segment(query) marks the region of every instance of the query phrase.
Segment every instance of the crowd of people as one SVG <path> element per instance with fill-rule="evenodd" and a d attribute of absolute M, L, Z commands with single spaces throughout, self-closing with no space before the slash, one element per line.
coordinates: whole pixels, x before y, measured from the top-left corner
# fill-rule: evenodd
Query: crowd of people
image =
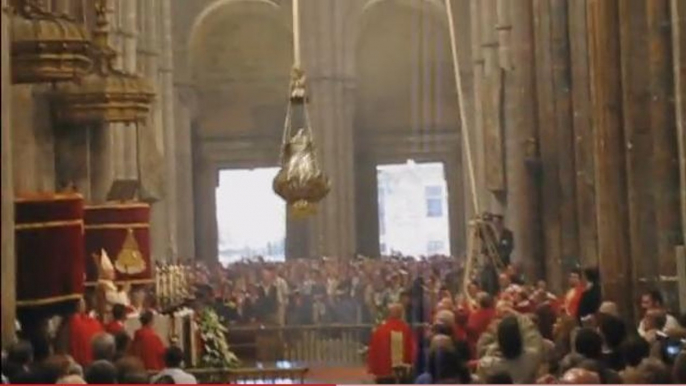
<path fill-rule="evenodd" d="M 115 320 L 105 325 L 84 311 L 82 301 L 80 306 L 81 310 L 65 320 L 65 328 L 69 330 L 64 336 L 68 342 L 59 342 L 59 338 L 52 340 L 46 336 L 32 336 L 30 340 L 19 340 L 2 353 L 2 375 L 3 383 L 20 384 L 148 384 L 152 383 L 171 384 L 197 384 L 195 377 L 183 370 L 184 352 L 174 344 L 166 348 L 153 328 L 155 313 L 150 310 L 143 311 L 139 317 L 142 326 L 131 336 L 125 330 L 121 320 L 125 318 L 125 307 L 115 307 Z"/>
<path fill-rule="evenodd" d="M 516 265 L 511 264 L 499 274 L 495 291 L 476 280 L 463 283 L 464 271 L 462 260 L 442 256 L 419 258 L 399 257 L 375 259 L 313 259 L 271 263 L 258 260 L 238 262 L 227 267 L 207 268 L 196 296 L 202 296 L 204 306 L 212 307 L 230 324 L 282 325 L 333 324 L 353 324 L 374 325 L 366 353 L 369 371 L 378 383 L 609 383 L 686 383 L 686 355 L 683 348 L 686 335 L 686 316 L 669 313 L 659 291 L 648 292 L 639 300 L 643 313 L 639 325 L 631 326 L 611 301 L 603 298 L 597 269 L 575 270 L 569 273 L 569 289 L 562 294 L 552 294 L 544 281 L 532 282 L 523 277 Z M 154 300 L 143 301 L 140 289 L 135 291 L 136 314 L 142 326 L 131 335 L 124 330 L 124 321 L 131 316 L 131 308 L 115 304 L 106 324 L 97 319 L 82 299 L 75 312 L 63 319 L 62 326 L 67 334 L 57 333 L 53 339 L 32 337 L 30 341 L 20 340 L 3 353 L 3 381 L 17 383 L 195 383 L 193 376 L 183 370 L 184 353 L 176 346 L 165 347 L 153 327 L 155 317 Z"/>
<path fill-rule="evenodd" d="M 368 367 L 378 383 L 410 382 L 447 384 L 482 383 L 494 384 L 521 383 L 622 384 L 682 384 L 686 382 L 686 314 L 676 318 L 667 311 L 660 291 L 649 291 L 640 298 L 642 313 L 639 326 L 630 326 L 620 314 L 616 304 L 603 299 L 597 270 L 590 268 L 582 272 L 575 270 L 569 274 L 569 290 L 561 297 L 548 292 L 544 282 L 538 282 L 535 288 L 527 285 L 511 272 L 504 272 L 499 276 L 500 290 L 495 294 L 481 291 L 477 283 L 470 284 L 471 297 L 452 297 L 445 292 L 432 309 L 431 328 L 414 328 L 404 320 L 403 304 L 392 304 L 386 321 L 374 332 L 369 349 Z M 404 341 L 391 344 L 394 337 L 403 337 Z"/>

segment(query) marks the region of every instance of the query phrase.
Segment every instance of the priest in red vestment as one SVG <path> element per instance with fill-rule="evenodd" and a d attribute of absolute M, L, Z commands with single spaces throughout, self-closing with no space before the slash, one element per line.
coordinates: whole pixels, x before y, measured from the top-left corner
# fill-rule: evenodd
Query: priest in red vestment
<path fill-rule="evenodd" d="M 111 335 L 115 335 L 120 332 L 125 330 L 124 322 L 126 321 L 128 311 L 126 306 L 122 304 L 115 304 L 112 309 L 112 314 L 113 318 L 112 321 L 105 325 L 105 331 Z"/>
<path fill-rule="evenodd" d="M 409 325 L 402 320 L 403 314 L 403 310 L 401 304 L 393 304 L 389 306 L 388 317 L 385 322 L 376 329 L 373 334 L 369 345 L 368 358 L 368 371 L 375 376 L 377 383 L 395 383 L 395 378 L 394 369 L 403 366 L 412 366 L 414 355 L 414 344 L 413 333 Z"/>
<path fill-rule="evenodd" d="M 566 314 L 575 318 L 577 317 L 580 301 L 585 289 L 585 287 L 581 279 L 581 272 L 577 269 L 575 269 L 570 272 L 569 277 L 569 282 L 570 288 L 567 292 L 564 299 L 564 305 L 563 310 Z"/>
<path fill-rule="evenodd" d="M 149 310 L 144 310 L 140 317 L 141 328 L 136 331 L 131 346 L 131 353 L 142 361 L 147 370 L 161 370 L 165 368 L 164 358 L 165 348 L 164 344 L 152 327 L 153 326 L 154 314 Z"/>
<path fill-rule="evenodd" d="M 490 294 L 483 292 L 477 295 L 478 308 L 470 314 L 467 324 L 467 334 L 469 346 L 472 353 L 476 353 L 476 346 L 478 341 L 481 336 L 488 328 L 496 315 L 493 298 Z"/>
<path fill-rule="evenodd" d="M 68 351 L 72 358 L 79 364 L 83 366 L 87 366 L 92 362 L 91 341 L 94 336 L 104 331 L 100 321 L 92 317 L 87 313 L 85 300 L 81 298 L 78 303 L 77 308 L 77 312 L 70 316 L 67 323 Z"/>

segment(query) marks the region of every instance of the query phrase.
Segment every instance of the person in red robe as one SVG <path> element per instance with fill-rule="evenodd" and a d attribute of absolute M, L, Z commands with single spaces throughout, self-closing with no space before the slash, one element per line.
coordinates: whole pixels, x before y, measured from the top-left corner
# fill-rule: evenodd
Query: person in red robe
<path fill-rule="evenodd" d="M 414 352 L 414 344 L 413 333 L 409 325 L 402 320 L 403 314 L 402 306 L 398 304 L 393 304 L 389 306 L 388 317 L 385 322 L 376 329 L 373 334 L 369 345 L 368 358 L 368 370 L 376 379 L 377 383 L 396 383 L 394 368 L 404 365 L 410 367 L 413 365 Z"/>
<path fill-rule="evenodd" d="M 575 269 L 570 272 L 569 277 L 569 282 L 570 288 L 567 292 L 564 299 L 563 310 L 566 314 L 575 318 L 576 318 L 578 314 L 578 310 L 581 298 L 585 290 L 585 286 L 581 279 L 581 273 L 579 269 Z"/>
<path fill-rule="evenodd" d="M 87 313 L 85 300 L 82 297 L 77 304 L 77 310 L 74 314 L 70 316 L 67 323 L 68 345 L 67 349 L 74 361 L 84 367 L 89 365 L 92 361 L 91 341 L 93 337 L 104 331 L 101 323 L 96 319 Z"/>
<path fill-rule="evenodd" d="M 139 358 L 143 363 L 147 370 L 161 370 L 165 368 L 164 358 L 165 348 L 164 344 L 153 328 L 154 314 L 149 310 L 144 310 L 140 316 L 141 328 L 136 331 L 131 346 L 131 354 Z"/>
<path fill-rule="evenodd" d="M 120 332 L 124 331 L 125 328 L 124 323 L 127 317 L 127 307 L 122 304 L 115 304 L 112 309 L 113 320 L 105 326 L 105 331 L 111 335 L 115 335 Z"/>
<path fill-rule="evenodd" d="M 478 308 L 470 314 L 467 324 L 467 340 L 472 354 L 476 354 L 476 346 L 478 341 L 481 336 L 488 328 L 495 318 L 496 314 L 493 297 L 489 293 L 482 292 L 477 295 Z"/>

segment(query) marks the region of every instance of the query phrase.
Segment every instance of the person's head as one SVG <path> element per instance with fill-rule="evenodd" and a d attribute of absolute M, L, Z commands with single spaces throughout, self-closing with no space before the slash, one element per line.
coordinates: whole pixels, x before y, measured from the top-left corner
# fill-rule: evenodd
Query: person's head
<path fill-rule="evenodd" d="M 71 362 L 69 357 L 65 355 L 54 355 L 44 360 L 40 365 L 40 370 L 42 377 L 46 382 L 51 383 L 56 383 L 58 379 L 69 375 L 71 367 Z"/>
<path fill-rule="evenodd" d="M 519 324 L 517 318 L 513 316 L 507 316 L 501 320 L 497 327 L 497 342 L 501 352 L 506 359 L 516 359 L 522 354 L 523 348 L 523 342 Z"/>
<path fill-rule="evenodd" d="M 480 309 L 492 309 L 494 306 L 494 300 L 492 296 L 486 292 L 479 292 L 476 298 Z"/>
<path fill-rule="evenodd" d="M 114 320 L 122 322 L 126 320 L 127 311 L 125 306 L 122 304 L 115 304 L 112 308 L 112 315 L 114 319 Z"/>
<path fill-rule="evenodd" d="M 536 285 L 536 289 L 539 291 L 543 292 L 547 292 L 547 284 L 545 280 L 538 280 Z"/>
<path fill-rule="evenodd" d="M 106 360 L 96 360 L 86 369 L 85 374 L 85 379 L 88 384 L 117 384 L 117 370 L 115 366 L 110 362 Z"/>
<path fill-rule="evenodd" d="M 485 384 L 514 384 L 514 381 L 509 373 L 502 371 L 500 371 L 487 375 L 485 379 Z"/>
<path fill-rule="evenodd" d="M 492 222 L 494 226 L 496 229 L 501 230 L 504 228 L 504 219 L 502 215 L 500 215 L 494 214 L 496 215 L 492 215 Z"/>
<path fill-rule="evenodd" d="M 595 285 L 600 283 L 600 275 L 599 271 L 597 267 L 588 267 L 584 269 L 583 273 L 583 277 L 586 282 L 590 284 L 594 284 Z"/>
<path fill-rule="evenodd" d="M 118 331 L 114 336 L 115 343 L 116 353 L 120 355 L 125 353 L 128 351 L 131 341 L 131 337 L 124 331 Z"/>
<path fill-rule="evenodd" d="M 169 346 L 165 352 L 164 358 L 165 364 L 167 368 L 180 368 L 184 360 L 184 354 L 180 347 L 174 346 Z"/>
<path fill-rule="evenodd" d="M 644 328 L 646 331 L 655 330 L 663 330 L 666 324 L 667 320 L 667 315 L 663 310 L 659 309 L 651 309 L 647 311 L 644 320 Z"/>
<path fill-rule="evenodd" d="M 140 322 L 142 326 L 151 326 L 153 323 L 154 319 L 154 315 L 152 311 L 150 310 L 145 310 L 141 313 L 140 318 Z"/>
<path fill-rule="evenodd" d="M 86 382 L 83 378 L 82 376 L 73 374 L 61 378 L 55 383 L 58 384 L 69 385 L 82 384 L 86 384 Z"/>
<path fill-rule="evenodd" d="M 642 381 L 642 383 L 655 385 L 658 384 L 671 384 L 672 382 L 670 370 L 663 362 L 655 358 L 646 358 L 641 362 L 637 368 L 638 375 Z"/>
<path fill-rule="evenodd" d="M 451 331 L 446 331 L 439 328 L 434 330 L 434 332 L 438 331 L 441 333 L 436 333 L 432 336 L 429 347 L 430 351 L 443 350 L 455 350 L 454 340 L 452 339 Z M 450 333 L 450 334 L 446 334 L 446 332 Z"/>
<path fill-rule="evenodd" d="M 123 380 L 130 374 L 141 372 L 145 372 L 145 367 L 142 361 L 138 357 L 134 356 L 125 356 L 115 361 L 115 367 L 117 371 L 117 375 L 120 383 L 127 383 Z"/>
<path fill-rule="evenodd" d="M 640 364 L 642 360 L 648 357 L 650 353 L 650 345 L 644 338 L 636 334 L 628 337 L 621 345 L 621 350 L 623 358 L 627 366 L 636 367 Z"/>
<path fill-rule="evenodd" d="M 430 352 L 429 355 L 428 368 L 434 383 L 469 383 L 471 379 L 469 372 L 464 365 L 464 363 L 460 358 L 454 349 L 439 348 Z"/>
<path fill-rule="evenodd" d="M 81 297 L 77 300 L 76 305 L 76 313 L 79 314 L 85 314 L 87 311 L 87 303 L 84 297 Z"/>
<path fill-rule="evenodd" d="M 174 384 L 176 383 L 174 378 L 172 376 L 168 375 L 164 375 L 156 380 L 154 383 L 157 384 L 161 384 L 165 385 Z"/>
<path fill-rule="evenodd" d="M 33 352 L 33 347 L 29 341 L 24 340 L 20 340 L 10 346 L 7 353 L 7 361 L 13 364 L 24 366 L 30 364 L 33 360 L 34 353 Z"/>
<path fill-rule="evenodd" d="M 499 286 L 501 290 L 506 290 L 511 284 L 511 279 L 509 274 L 505 273 L 501 273 L 498 278 Z"/>
<path fill-rule="evenodd" d="M 588 359 L 600 359 L 602 355 L 602 347 L 603 343 L 601 335 L 593 329 L 589 328 L 581 328 L 576 335 L 574 345 L 575 351 Z"/>
<path fill-rule="evenodd" d="M 609 301 L 604 301 L 600 306 L 598 312 L 602 314 L 611 315 L 615 317 L 619 317 L 620 316 L 618 307 L 616 303 Z"/>
<path fill-rule="evenodd" d="M 606 346 L 612 349 L 618 349 L 626 337 L 627 333 L 625 324 L 622 319 L 611 315 L 601 314 L 602 317 L 599 318 L 599 327 Z"/>
<path fill-rule="evenodd" d="M 470 296 L 472 297 L 476 297 L 480 290 L 479 284 L 474 281 L 470 281 L 467 287 L 467 291 Z"/>
<path fill-rule="evenodd" d="M 436 313 L 435 318 L 435 322 L 436 324 L 440 324 L 453 328 L 455 324 L 455 315 L 452 311 L 448 310 L 441 310 Z"/>
<path fill-rule="evenodd" d="M 594 372 L 585 369 L 577 368 L 573 368 L 564 373 L 564 374 L 560 380 L 560 384 L 600 384 L 600 378 L 598 374 Z"/>
<path fill-rule="evenodd" d="M 397 303 L 393 303 L 388 306 L 388 318 L 391 319 L 402 319 L 403 315 L 403 307 L 401 304 Z"/>
<path fill-rule="evenodd" d="M 131 300 L 132 304 L 136 307 L 141 307 L 144 305 L 145 301 L 146 294 L 144 290 L 142 288 L 138 288 L 132 292 Z"/>
<path fill-rule="evenodd" d="M 686 384 L 686 351 L 682 351 L 675 359 L 672 373 L 673 381 L 677 384 Z"/>
<path fill-rule="evenodd" d="M 569 286 L 573 288 L 579 286 L 581 282 L 581 271 L 578 269 L 572 269 L 569 274 L 568 279 Z"/>
<path fill-rule="evenodd" d="M 113 336 L 107 333 L 100 333 L 93 337 L 91 343 L 91 348 L 93 360 L 103 360 L 110 361 L 114 360 L 116 352 L 116 344 L 115 340 Z"/>
<path fill-rule="evenodd" d="M 664 306 L 664 299 L 660 291 L 655 290 L 651 290 L 641 295 L 641 308 L 646 312 L 656 309 L 662 309 Z"/>

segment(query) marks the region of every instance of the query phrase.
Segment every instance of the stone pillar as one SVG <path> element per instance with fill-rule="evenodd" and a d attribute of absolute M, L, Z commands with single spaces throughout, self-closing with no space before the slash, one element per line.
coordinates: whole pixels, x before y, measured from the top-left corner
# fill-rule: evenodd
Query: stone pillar
<path fill-rule="evenodd" d="M 15 334 L 16 290 L 14 232 L 14 202 L 13 167 L 11 129 L 11 79 L 10 72 L 9 27 L 10 23 L 8 15 L 7 0 L 2 0 L 1 47 L 1 72 L 2 134 L 1 140 L 2 150 L 1 196 L 2 214 L 1 271 L 2 284 L 1 289 L 2 346 L 6 347 L 14 341 Z"/>
<path fill-rule="evenodd" d="M 620 66 L 620 51 L 619 40 L 615 38 L 619 32 L 618 0 L 588 0 L 589 60 L 591 83 L 592 117 L 595 129 L 594 142 L 594 150 L 596 161 L 595 180 L 596 184 L 599 266 L 603 287 L 603 298 L 614 300 L 625 315 L 629 315 L 633 309 L 631 261 L 628 231 L 628 215 L 624 132 L 622 125 L 622 94 Z"/>
<path fill-rule="evenodd" d="M 528 277 L 533 278 L 544 278 L 544 270 L 539 212 L 538 211 L 539 195 L 534 176 L 527 167 L 527 160 L 537 154 L 531 152 L 531 144 L 538 144 L 535 104 L 536 95 L 534 62 L 533 13 L 531 0 L 511 0 L 512 18 L 512 56 L 513 70 L 507 73 L 505 80 L 504 124 L 506 161 L 506 202 L 505 223 L 513 230 L 515 247 L 512 260 L 521 262 Z"/>
<path fill-rule="evenodd" d="M 358 153 L 356 160 L 356 175 L 355 179 L 356 189 L 356 210 L 357 252 L 365 256 L 375 257 L 380 255 L 380 237 L 378 187 L 376 163 L 374 159 L 368 156 Z"/>
<path fill-rule="evenodd" d="M 355 189 L 352 105 L 354 101 L 353 94 L 349 89 L 353 86 L 350 75 L 345 72 L 347 61 L 352 60 L 352 53 L 344 51 L 346 38 L 352 38 L 343 34 L 344 26 L 345 6 L 344 2 L 332 0 L 302 0 L 301 5 L 301 38 L 304 68 L 308 77 L 311 100 L 310 109 L 316 144 L 319 150 L 319 156 L 324 169 L 332 179 L 332 187 L 328 197 L 321 202 L 318 213 L 312 221 L 310 242 L 313 255 L 326 255 L 347 258 L 354 254 L 356 245 L 355 222 Z"/>
<path fill-rule="evenodd" d="M 176 98 L 174 102 L 174 126 L 176 146 L 176 168 L 170 172 L 176 174 L 177 209 L 177 246 L 179 256 L 186 259 L 195 257 L 195 230 L 194 223 L 195 213 L 194 209 L 193 174 L 192 125 L 193 107 L 195 103 L 195 93 L 193 89 L 181 86 L 175 86 Z"/>
<path fill-rule="evenodd" d="M 682 234 L 683 239 L 686 239 L 686 4 L 679 0 L 671 0 L 673 64 L 675 77 L 674 81 L 675 87 L 675 96 L 677 141 L 679 145 L 680 189 L 681 208 Z M 686 309 L 686 274 L 681 274 L 680 277 L 679 293 L 681 309 Z M 682 248 L 680 256 L 681 261 L 680 265 L 683 273 L 686 272 L 686 254 Z"/>
<path fill-rule="evenodd" d="M 196 212 L 195 216 L 197 237 L 195 246 L 196 248 L 196 258 L 207 263 L 212 263 L 217 261 L 218 257 L 218 233 L 216 211 L 216 200 L 215 193 L 218 183 L 218 174 L 212 163 L 205 159 L 199 154 L 194 161 L 194 171 L 193 175 L 195 188 L 194 201 L 194 205 Z"/>
<path fill-rule="evenodd" d="M 177 234 L 177 213 L 179 207 L 177 197 L 177 157 L 174 105 L 172 28 L 171 23 L 171 0 L 160 0 L 160 7 L 159 14 L 161 18 L 160 26 L 161 36 L 159 43 L 160 50 L 162 54 L 160 63 L 159 90 L 161 100 L 162 120 L 165 155 L 165 196 L 164 200 L 166 209 L 167 221 L 167 226 L 166 230 L 168 235 L 167 244 L 165 251 L 168 257 L 174 258 L 178 257 Z"/>

